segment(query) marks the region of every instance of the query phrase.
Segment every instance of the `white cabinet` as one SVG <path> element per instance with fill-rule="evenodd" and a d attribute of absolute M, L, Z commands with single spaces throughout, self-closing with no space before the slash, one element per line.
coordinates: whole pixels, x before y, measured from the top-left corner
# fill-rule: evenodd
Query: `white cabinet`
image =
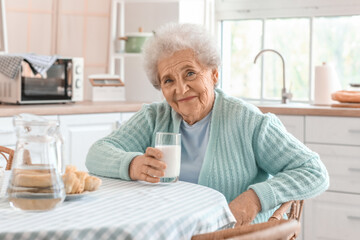
<path fill-rule="evenodd" d="M 330 184 L 329 191 L 345 192 L 350 193 L 355 193 L 360 194 L 360 147 L 348 146 L 337 145 L 317 144 L 307 144 L 308 147 L 319 154 L 328 171 L 330 178 Z"/>
<path fill-rule="evenodd" d="M 360 234 L 360 119 L 347 117 L 333 117 L 305 116 L 305 142 L 308 147 L 319 154 L 328 171 L 330 179 L 330 186 L 327 192 L 313 199 L 305 200 L 304 216 L 305 220 L 304 227 L 304 236 L 306 240 L 335 239 L 341 240 L 350 239 L 357 239 Z"/>
<path fill-rule="evenodd" d="M 290 133 L 296 138 L 302 142 L 304 142 L 304 116 L 299 116 L 281 115 L 277 115 L 277 116 L 281 121 L 289 133 Z"/>
<path fill-rule="evenodd" d="M 106 136 L 112 132 L 116 127 L 118 123 L 121 119 L 121 113 L 110 113 L 108 114 L 91 114 L 69 115 L 61 115 L 59 116 L 61 132 L 64 139 L 64 166 L 71 164 L 77 166 L 79 170 L 87 170 L 85 166 L 86 155 L 87 155 L 89 149 L 93 143 L 101 138 Z"/>
<path fill-rule="evenodd" d="M 0 146 L 4 146 L 13 149 L 17 148 L 16 147 L 16 143 L 17 139 L 15 129 L 13 125 L 13 117 L 0 117 Z M 46 118 L 48 119 L 55 120 L 57 120 L 58 119 L 56 115 L 49 115 L 45 116 L 41 116 Z M 0 156 L 0 166 L 4 166 L 6 165 L 5 158 L 4 160 L 2 156 Z"/>
<path fill-rule="evenodd" d="M 360 195 L 331 192 L 327 192 L 310 201 L 306 201 L 305 214 L 306 217 L 304 227 L 304 239 L 309 240 L 323 239 L 340 240 L 359 239 L 360 223 Z"/>
<path fill-rule="evenodd" d="M 122 124 L 129 120 L 133 115 L 135 115 L 136 112 L 123 112 L 125 113 L 121 113 L 121 124 Z"/>
<path fill-rule="evenodd" d="M 16 136 L 15 131 L 13 125 L 13 118 L 11 117 L 1 117 L 0 120 L 0 146 L 4 146 L 14 148 L 16 143 Z"/>
<path fill-rule="evenodd" d="M 4 146 L 9 147 L 14 149 L 16 144 L 17 137 L 16 136 L 15 130 L 13 124 L 13 117 L 0 117 L 0 146 Z M 46 116 L 41 116 L 43 117 L 52 120 L 58 120 L 57 116 L 55 115 L 44 115 Z"/>
<path fill-rule="evenodd" d="M 277 115 L 277 116 L 283 124 L 289 133 L 290 133 L 296 138 L 302 142 L 304 142 L 304 127 L 305 117 L 303 116 L 283 115 Z M 303 228 L 302 228 L 297 240 L 303 240 Z M 304 224 L 304 214 L 301 218 L 301 223 L 303 227 Z"/>
<path fill-rule="evenodd" d="M 340 117 L 333 117 L 311 116 L 307 116 L 306 119 L 306 143 L 321 143 L 349 145 L 355 145 L 360 146 L 360 118 Z"/>
<path fill-rule="evenodd" d="M 59 120 L 61 134 L 64 140 L 64 159 L 63 166 L 71 164 L 76 166 L 81 170 L 86 170 L 85 163 L 87 153 L 92 144 L 101 138 L 106 136 L 123 123 L 132 117 L 136 113 L 132 112 L 127 112 L 123 113 L 88 114 L 68 115 L 54 115 L 42 116 L 49 119 Z M 0 145 L 15 149 L 16 139 L 15 131 L 13 125 L 13 117 L 0 117 Z M 0 166 L 4 165 L 0 157 Z"/>

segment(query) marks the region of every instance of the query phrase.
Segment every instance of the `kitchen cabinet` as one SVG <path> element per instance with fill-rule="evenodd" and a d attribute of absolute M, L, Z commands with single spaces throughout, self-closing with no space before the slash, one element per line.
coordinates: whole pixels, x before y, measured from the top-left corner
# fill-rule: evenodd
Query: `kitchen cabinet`
<path fill-rule="evenodd" d="M 121 113 L 121 124 L 122 124 L 129 120 L 133 115 L 135 115 L 136 112 L 123 112 L 125 113 Z"/>
<path fill-rule="evenodd" d="M 89 149 L 93 143 L 101 138 L 106 136 L 112 132 L 121 121 L 121 113 L 108 113 L 106 114 L 96 114 L 62 115 L 59 116 L 60 125 L 61 133 L 63 137 L 64 141 L 64 166 L 71 164 L 77 166 L 78 170 L 86 171 L 85 162 L 87 153 Z"/>
<path fill-rule="evenodd" d="M 13 117 L 0 117 L 0 146 L 4 146 L 13 149 L 17 148 L 16 147 L 16 143 L 17 139 L 15 130 L 13 124 Z M 47 115 L 42 117 L 53 120 L 58 120 L 58 117 L 55 115 Z M 1 155 L 0 158 L 0 166 L 4 167 L 6 164 L 5 159 L 3 159 Z"/>
<path fill-rule="evenodd" d="M 4 146 L 15 149 L 16 141 L 17 140 L 15 130 L 13 124 L 13 117 L 0 117 L 0 146 Z M 55 115 L 45 115 L 41 117 L 44 117 L 51 120 L 58 120 L 58 117 Z"/>
<path fill-rule="evenodd" d="M 305 120 L 304 116 L 299 116 L 281 115 L 277 115 L 277 116 L 281 121 L 289 133 L 290 133 L 296 138 L 302 142 L 304 142 L 304 124 Z"/>
<path fill-rule="evenodd" d="M 359 235 L 360 217 L 360 195 L 337 192 L 332 192 L 328 191 L 318 197 L 310 201 L 306 201 L 305 215 L 306 217 L 304 226 L 304 239 L 308 240 L 325 239 L 347 240 L 352 239 L 358 239 Z"/>
<path fill-rule="evenodd" d="M 86 171 L 85 162 L 87 153 L 92 144 L 97 140 L 108 135 L 109 134 L 123 123 L 132 117 L 136 113 L 132 112 L 126 112 L 122 113 L 87 114 L 57 115 L 47 115 L 42 117 L 55 120 L 59 120 L 60 124 L 60 131 L 64 141 L 64 153 L 63 157 L 64 159 L 63 166 L 71 164 L 77 166 L 79 170 Z M 13 124 L 13 117 L 0 117 L 0 145 L 15 149 L 16 141 L 16 136 Z M 0 166 L 5 166 L 5 160 L 0 158 Z"/>
<path fill-rule="evenodd" d="M 330 178 L 330 182 L 329 191 L 340 192 L 345 192 L 351 194 L 360 194 L 360 147 L 338 145 L 318 144 L 307 144 L 308 147 L 319 154 L 328 171 Z"/>
<path fill-rule="evenodd" d="M 304 142 L 304 135 L 305 117 L 303 116 L 283 115 L 277 115 L 277 116 L 283 124 L 288 132 L 290 133 L 301 142 Z M 301 232 L 300 232 L 298 238 L 297 236 L 297 240 L 304 240 L 303 235 L 303 228 L 302 226 Z M 302 215 L 301 219 L 301 223 L 304 227 L 304 215 Z"/>
<path fill-rule="evenodd" d="M 321 239 L 354 239 L 360 235 L 360 119 L 347 117 L 333 117 L 305 116 L 305 144 L 311 149 L 319 154 L 328 171 L 330 178 L 330 187 L 326 192 L 318 197 L 305 201 L 304 222 L 304 239 L 314 240 Z"/>
<path fill-rule="evenodd" d="M 360 146 L 360 118 L 336 117 L 307 116 L 306 119 L 306 143 L 316 143 L 342 145 L 353 145 Z"/>
<path fill-rule="evenodd" d="M 299 116 L 277 115 L 283 123 L 287 130 L 311 149 L 319 154 L 321 159 L 328 171 L 330 179 L 330 185 L 328 190 L 319 196 L 312 199 L 305 200 L 302 222 L 302 234 L 298 239 L 309 240 L 332 239 L 344 240 L 342 239 L 355 239 L 360 233 L 360 119 L 351 117 L 306 116 Z"/>
<path fill-rule="evenodd" d="M 1 117 L 0 120 L 0 146 L 4 146 L 12 148 L 14 148 L 16 143 L 16 136 L 15 131 L 13 125 L 13 118 L 11 117 Z"/>

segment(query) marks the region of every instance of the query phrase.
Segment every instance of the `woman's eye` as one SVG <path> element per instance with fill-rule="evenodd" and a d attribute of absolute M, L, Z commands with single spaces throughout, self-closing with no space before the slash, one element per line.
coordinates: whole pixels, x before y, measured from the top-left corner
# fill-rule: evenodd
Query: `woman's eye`
<path fill-rule="evenodd" d="M 170 79 L 166 79 L 164 82 L 164 84 L 167 84 L 172 82 L 172 80 Z"/>
<path fill-rule="evenodd" d="M 190 72 L 187 73 L 187 77 L 190 77 L 195 75 L 195 73 L 190 71 Z"/>

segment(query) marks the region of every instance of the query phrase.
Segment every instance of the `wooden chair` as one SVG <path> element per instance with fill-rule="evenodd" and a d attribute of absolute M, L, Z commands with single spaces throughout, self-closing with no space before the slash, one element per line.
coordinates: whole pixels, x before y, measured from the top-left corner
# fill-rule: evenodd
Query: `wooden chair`
<path fill-rule="evenodd" d="M 304 200 L 298 200 L 296 201 L 290 201 L 283 204 L 274 213 L 269 219 L 268 222 L 237 227 L 232 229 L 226 229 L 204 234 L 194 235 L 191 240 L 216 240 L 221 239 L 244 240 L 292 240 L 296 238 L 301 228 L 300 219 L 303 207 Z M 283 219 L 283 217 L 286 213 L 288 219 Z"/>
<path fill-rule="evenodd" d="M 12 163 L 14 155 L 14 150 L 6 147 L 0 146 L 0 154 L 4 157 L 7 162 L 5 170 L 11 170 Z"/>

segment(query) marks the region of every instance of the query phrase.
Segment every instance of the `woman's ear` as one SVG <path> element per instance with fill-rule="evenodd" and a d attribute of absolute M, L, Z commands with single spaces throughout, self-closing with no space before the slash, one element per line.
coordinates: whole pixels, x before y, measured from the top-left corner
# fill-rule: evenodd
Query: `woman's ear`
<path fill-rule="evenodd" d="M 218 80 L 219 72 L 218 74 L 218 69 L 213 69 L 212 71 L 212 75 L 214 86 L 217 84 Z"/>

